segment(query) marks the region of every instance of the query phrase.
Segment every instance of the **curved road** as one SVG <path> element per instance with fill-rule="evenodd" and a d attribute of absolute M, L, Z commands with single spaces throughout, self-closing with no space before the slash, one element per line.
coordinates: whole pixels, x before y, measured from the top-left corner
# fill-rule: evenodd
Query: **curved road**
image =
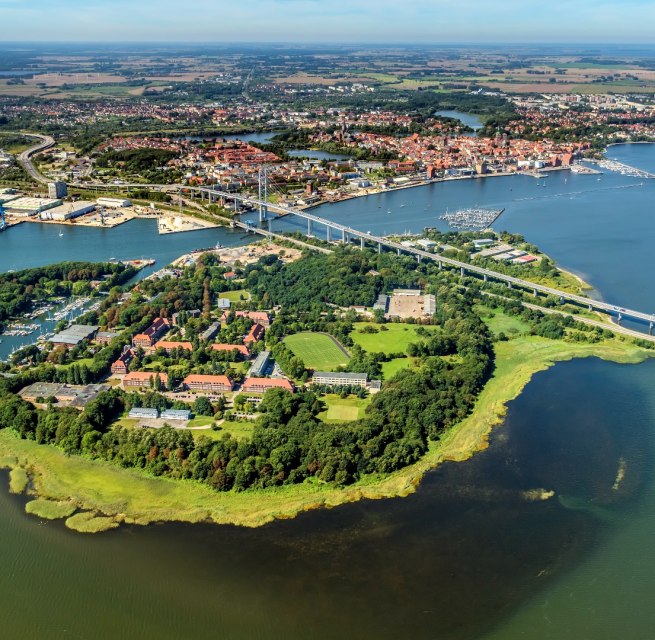
<path fill-rule="evenodd" d="M 51 181 L 42 175 L 34 166 L 31 159 L 33 155 L 52 147 L 55 145 L 55 140 L 50 136 L 44 136 L 44 135 L 19 132 L 11 132 L 26 137 L 34 138 L 39 140 L 38 144 L 33 146 L 19 154 L 17 158 L 18 161 L 32 178 L 39 183 L 46 184 Z"/>

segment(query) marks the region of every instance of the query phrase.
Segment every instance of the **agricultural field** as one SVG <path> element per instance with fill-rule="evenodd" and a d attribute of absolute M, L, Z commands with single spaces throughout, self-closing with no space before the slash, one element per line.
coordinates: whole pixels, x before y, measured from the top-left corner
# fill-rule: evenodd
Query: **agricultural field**
<path fill-rule="evenodd" d="M 332 371 L 341 366 L 347 365 L 349 358 L 334 338 L 322 333 L 303 332 L 286 337 L 284 342 L 291 351 L 302 360 L 308 368 L 321 371 Z"/>
<path fill-rule="evenodd" d="M 371 398 L 369 397 L 362 399 L 352 396 L 345 398 L 341 398 L 336 394 L 329 394 L 321 398 L 327 406 L 326 410 L 318 414 L 318 418 L 328 423 L 332 422 L 353 421 L 363 417 L 366 408 L 370 402 Z"/>
<path fill-rule="evenodd" d="M 424 339 L 416 333 L 417 325 L 405 323 L 388 323 L 383 325 L 372 323 L 362 322 L 354 323 L 354 330 L 351 334 L 353 341 L 363 349 L 369 352 L 379 352 L 387 354 L 400 353 L 405 353 L 409 344 L 420 341 Z M 368 326 L 372 326 L 378 329 L 378 333 L 362 333 L 362 329 Z M 437 331 L 435 327 L 426 326 L 428 331 Z M 380 329 L 385 326 L 386 330 Z"/>

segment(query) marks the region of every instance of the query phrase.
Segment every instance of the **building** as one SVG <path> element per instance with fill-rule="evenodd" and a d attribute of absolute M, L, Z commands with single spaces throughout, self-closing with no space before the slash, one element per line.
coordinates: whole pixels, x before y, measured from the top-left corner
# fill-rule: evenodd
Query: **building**
<path fill-rule="evenodd" d="M 70 220 L 95 210 L 96 206 L 94 203 L 82 201 L 78 201 L 76 202 L 66 203 L 43 211 L 39 214 L 40 220 L 65 221 Z"/>
<path fill-rule="evenodd" d="M 314 384 L 317 384 L 331 386 L 359 386 L 363 388 L 367 388 L 367 383 L 368 377 L 366 373 L 336 372 L 315 372 L 312 380 Z"/>
<path fill-rule="evenodd" d="M 193 346 L 191 342 L 185 341 L 166 341 L 163 340 L 156 342 L 153 348 L 156 350 L 159 349 L 164 349 L 168 353 L 176 349 L 183 349 L 189 351 L 193 351 Z"/>
<path fill-rule="evenodd" d="M 96 343 L 105 345 L 108 344 L 115 338 L 119 335 L 117 332 L 98 332 L 95 337 L 95 341 Z"/>
<path fill-rule="evenodd" d="M 15 215 L 26 216 L 32 216 L 61 205 L 63 202 L 59 199 L 44 198 L 28 197 L 21 197 L 11 201 L 5 205 L 6 211 Z"/>
<path fill-rule="evenodd" d="M 164 420 L 183 421 L 189 421 L 191 414 L 190 410 L 186 410 L 166 409 L 161 412 L 160 418 Z"/>
<path fill-rule="evenodd" d="M 97 205 L 103 206 L 107 208 L 118 208 L 131 207 L 132 205 L 131 201 L 127 199 L 114 198 L 106 197 L 101 197 L 96 200 Z"/>
<path fill-rule="evenodd" d="M 136 347 L 149 348 L 157 341 L 159 337 L 169 329 L 169 323 L 167 319 L 163 318 L 156 318 L 153 322 L 143 333 L 135 335 L 132 340 L 132 344 Z"/>
<path fill-rule="evenodd" d="M 220 329 L 220 323 L 214 322 L 200 335 L 200 339 L 207 341 L 214 339 Z"/>
<path fill-rule="evenodd" d="M 155 408 L 135 407 L 129 411 L 128 417 L 134 419 L 155 419 L 159 417 L 159 410 Z"/>
<path fill-rule="evenodd" d="M 220 310 L 229 310 L 231 306 L 231 301 L 227 298 L 218 298 L 217 304 L 217 308 Z"/>
<path fill-rule="evenodd" d="M 64 346 L 67 348 L 71 348 L 77 345 L 84 340 L 93 339 L 99 328 L 98 326 L 90 325 L 71 325 L 71 326 L 56 334 L 50 339 L 54 346 Z"/>
<path fill-rule="evenodd" d="M 262 327 L 267 328 L 270 326 L 270 318 L 267 312 L 260 311 L 238 311 L 235 313 L 235 317 L 246 317 L 250 319 L 254 322 L 261 325 Z M 220 320 L 222 322 L 226 322 L 229 316 L 229 312 L 224 312 Z"/>
<path fill-rule="evenodd" d="M 154 384 L 157 375 L 164 385 L 168 385 L 168 377 L 166 373 L 153 372 L 149 372 L 130 372 L 125 375 L 122 382 L 124 388 L 131 387 L 149 387 Z"/>
<path fill-rule="evenodd" d="M 248 345 L 259 341 L 263 339 L 264 333 L 264 327 L 259 324 L 254 324 L 247 335 L 244 339 L 244 344 Z"/>
<path fill-rule="evenodd" d="M 48 183 L 48 198 L 58 199 L 67 196 L 67 185 L 63 182 L 58 181 L 54 182 Z"/>
<path fill-rule="evenodd" d="M 424 295 L 424 314 L 427 316 L 433 316 L 436 312 L 436 299 L 435 295 L 431 294 Z"/>
<path fill-rule="evenodd" d="M 250 370 L 248 374 L 251 377 L 263 377 L 267 372 L 270 362 L 270 351 L 261 351 L 257 356 L 255 360 L 251 366 Z"/>
<path fill-rule="evenodd" d="M 294 391 L 294 386 L 290 381 L 283 378 L 261 378 L 251 377 L 246 379 L 242 386 L 241 392 L 245 393 L 262 394 L 271 389 L 280 388 L 293 393 Z"/>
<path fill-rule="evenodd" d="M 384 294 L 380 294 L 377 299 L 373 306 L 373 310 L 382 310 L 385 314 L 388 310 L 389 304 L 389 296 Z"/>
<path fill-rule="evenodd" d="M 70 406 L 81 410 L 101 393 L 109 390 L 111 386 L 104 384 L 72 385 L 56 383 L 36 382 L 21 390 L 19 394 L 23 399 L 34 403 L 38 397 L 45 399 L 53 397 L 63 406 Z"/>
<path fill-rule="evenodd" d="M 219 344 L 215 344 L 211 345 L 212 350 L 219 351 L 236 351 L 246 359 L 250 358 L 250 352 L 247 346 L 243 345 L 226 344 L 223 343 Z"/>
<path fill-rule="evenodd" d="M 190 391 L 199 391 L 211 393 L 220 393 L 232 391 L 234 386 L 231 380 L 226 375 L 211 375 L 191 374 L 184 379 L 184 384 Z"/>
<path fill-rule="evenodd" d="M 135 354 L 134 350 L 129 345 L 125 345 L 121 354 L 117 360 L 111 365 L 111 371 L 112 375 L 124 375 L 128 373 L 128 369 L 130 364 L 134 358 Z"/>

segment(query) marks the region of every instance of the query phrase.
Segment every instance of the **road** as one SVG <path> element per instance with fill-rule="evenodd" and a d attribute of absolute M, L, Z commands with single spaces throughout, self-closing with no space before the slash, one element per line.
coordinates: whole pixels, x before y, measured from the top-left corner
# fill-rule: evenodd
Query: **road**
<path fill-rule="evenodd" d="M 11 132 L 20 135 L 40 140 L 37 144 L 24 151 L 18 155 L 17 160 L 34 180 L 42 184 L 46 184 L 51 181 L 40 173 L 34 166 L 31 159 L 35 154 L 55 146 L 55 140 L 50 136 L 46 136 L 38 134 L 31 134 L 19 132 Z"/>

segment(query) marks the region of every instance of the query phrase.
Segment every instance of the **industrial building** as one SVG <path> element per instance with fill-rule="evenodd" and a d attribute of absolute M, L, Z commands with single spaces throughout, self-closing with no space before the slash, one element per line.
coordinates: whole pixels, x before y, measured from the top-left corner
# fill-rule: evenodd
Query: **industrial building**
<path fill-rule="evenodd" d="M 5 204 L 5 209 L 7 213 L 22 216 L 33 216 L 49 209 L 62 205 L 62 200 L 56 199 L 29 197 L 19 197 Z"/>
<path fill-rule="evenodd" d="M 40 214 L 40 220 L 66 221 L 91 212 L 95 210 L 96 206 L 93 202 L 78 201 L 78 202 L 65 203 L 43 211 Z"/>
<path fill-rule="evenodd" d="M 37 382 L 22 389 L 19 394 L 25 401 L 35 402 L 37 398 L 41 398 L 45 399 L 53 397 L 64 406 L 72 406 L 81 410 L 101 393 L 109 390 L 111 386 L 103 384 L 72 385 L 57 383 Z"/>
<path fill-rule="evenodd" d="M 101 197 L 96 200 L 97 205 L 106 207 L 107 208 L 118 208 L 131 207 L 132 205 L 131 201 L 127 199 L 114 198 L 106 197 Z"/>
<path fill-rule="evenodd" d="M 106 207 L 109 209 L 120 209 L 124 207 L 132 207 L 132 202 L 123 198 L 97 198 L 96 203 L 102 207 Z"/>

